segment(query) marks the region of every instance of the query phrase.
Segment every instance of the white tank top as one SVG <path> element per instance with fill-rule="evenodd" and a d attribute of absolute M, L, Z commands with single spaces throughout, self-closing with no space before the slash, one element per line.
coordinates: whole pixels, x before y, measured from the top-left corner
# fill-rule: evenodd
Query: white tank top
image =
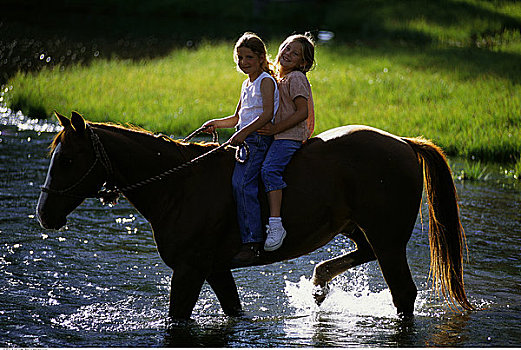
<path fill-rule="evenodd" d="M 261 89 L 261 83 L 264 78 L 268 78 L 272 80 L 275 86 L 274 95 L 274 107 L 273 118 L 278 110 L 279 102 L 279 93 L 277 83 L 273 77 L 266 72 L 262 72 L 256 80 L 250 83 L 249 78 L 248 78 L 243 82 L 241 90 L 241 107 L 239 111 L 239 121 L 238 128 L 239 130 L 248 125 L 260 115 L 263 111 Z"/>

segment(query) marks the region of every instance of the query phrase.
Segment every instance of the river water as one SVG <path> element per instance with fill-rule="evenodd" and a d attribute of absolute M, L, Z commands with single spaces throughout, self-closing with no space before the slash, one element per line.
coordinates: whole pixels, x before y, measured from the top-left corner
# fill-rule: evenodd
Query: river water
<path fill-rule="evenodd" d="M 465 313 L 452 312 L 433 292 L 428 280 L 429 258 L 427 233 L 419 218 L 408 248 L 408 256 L 414 278 L 419 290 L 414 320 L 403 321 L 396 317 L 389 291 L 375 262 L 348 271 L 334 281 L 331 293 L 320 308 L 315 305 L 311 296 L 311 274 L 316 263 L 354 249 L 352 242 L 340 237 L 310 255 L 277 264 L 234 271 L 243 305 L 249 314 L 248 318 L 235 319 L 224 316 L 212 291 L 205 284 L 193 314 L 193 322 L 168 325 L 167 316 L 170 273 L 157 254 L 149 225 L 124 199 L 114 208 L 103 207 L 97 200 L 88 199 L 70 216 L 67 228 L 60 231 L 47 231 L 40 227 L 35 216 L 35 207 L 48 164 L 47 147 L 57 128 L 55 124 L 30 120 L 2 108 L 0 119 L 0 347 L 152 347 L 175 346 L 238 347 L 421 347 L 425 346 L 476 347 L 521 346 L 521 217 L 521 193 L 518 182 L 498 180 L 458 183 L 463 225 L 466 230 L 469 254 L 465 269 L 466 286 L 470 301 L 483 310 Z M 497 169 L 495 177 L 501 179 L 501 172 Z"/>

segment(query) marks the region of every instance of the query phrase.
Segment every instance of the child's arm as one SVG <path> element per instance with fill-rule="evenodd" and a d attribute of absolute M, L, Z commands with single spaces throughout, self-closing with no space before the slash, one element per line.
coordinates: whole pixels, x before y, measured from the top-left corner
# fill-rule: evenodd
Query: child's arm
<path fill-rule="evenodd" d="M 207 128 L 203 131 L 210 133 L 214 131 L 215 129 L 220 128 L 231 128 L 236 126 L 238 122 L 239 118 L 239 111 L 241 106 L 241 102 L 239 99 L 234 115 L 222 118 L 209 120 L 202 125 Z"/>
<path fill-rule="evenodd" d="M 304 120 L 308 119 L 308 103 L 307 99 L 302 96 L 297 96 L 294 100 L 295 105 L 296 109 L 295 113 L 288 118 L 283 120 L 278 123 L 274 124 L 268 123 L 258 130 L 258 133 L 264 135 L 274 135 L 289 129 L 293 127 Z"/>
<path fill-rule="evenodd" d="M 261 82 L 260 88 L 262 97 L 263 105 L 263 112 L 254 120 L 248 125 L 235 133 L 228 141 L 232 145 L 239 145 L 244 142 L 247 136 L 253 132 L 256 131 L 267 123 L 273 118 L 274 110 L 274 97 L 275 85 L 273 81 L 268 78 L 264 78 Z"/>

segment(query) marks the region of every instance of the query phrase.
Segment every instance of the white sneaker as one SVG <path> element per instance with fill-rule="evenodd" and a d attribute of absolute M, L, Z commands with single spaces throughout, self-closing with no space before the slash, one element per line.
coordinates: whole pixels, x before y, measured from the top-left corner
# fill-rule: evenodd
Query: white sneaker
<path fill-rule="evenodd" d="M 286 236 L 286 230 L 281 226 L 274 229 L 270 228 L 270 226 L 266 224 L 267 232 L 267 237 L 265 242 L 264 249 L 266 251 L 274 251 L 278 249 L 282 245 L 283 241 Z"/>

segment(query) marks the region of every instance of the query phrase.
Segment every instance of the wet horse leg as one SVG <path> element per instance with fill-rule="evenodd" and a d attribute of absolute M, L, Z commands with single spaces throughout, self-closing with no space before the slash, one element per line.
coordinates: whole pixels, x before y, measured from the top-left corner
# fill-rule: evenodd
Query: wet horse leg
<path fill-rule="evenodd" d="M 398 249 L 394 249 L 388 247 L 384 249 L 375 248 L 375 252 L 377 256 L 384 278 L 391 292 L 392 298 L 398 314 L 402 316 L 413 316 L 414 305 L 417 294 L 417 289 L 412 277 L 407 260 L 405 247 Z"/>
<path fill-rule="evenodd" d="M 174 270 L 171 281 L 170 300 L 169 317 L 176 319 L 189 319 L 199 296 L 205 277 L 203 273 L 197 269 L 186 266 L 179 266 Z"/>
<path fill-rule="evenodd" d="M 221 271 L 213 271 L 206 279 L 210 285 L 217 297 L 225 314 L 229 316 L 240 316 L 243 312 L 234 278 L 230 270 L 225 270 Z"/>
<path fill-rule="evenodd" d="M 397 309 L 398 314 L 405 316 L 412 316 L 414 309 L 414 305 L 417 294 L 417 290 L 410 271 L 406 256 L 406 246 L 413 229 L 415 216 L 411 216 L 410 220 L 406 217 L 400 217 L 400 215 L 394 215 L 380 221 L 374 221 L 364 229 L 364 231 L 372 247 L 377 259 L 384 278 L 390 290 L 393 299 L 393 303 Z"/>
<path fill-rule="evenodd" d="M 367 241 L 362 231 L 357 227 L 354 232 L 347 236 L 356 243 L 357 247 L 355 251 L 346 254 L 320 263 L 315 267 L 313 275 L 313 282 L 314 286 L 313 291 L 313 295 L 316 302 L 319 306 L 324 301 L 329 291 L 328 282 L 338 275 L 346 271 L 350 268 L 363 264 L 376 259 L 371 247 Z"/>

